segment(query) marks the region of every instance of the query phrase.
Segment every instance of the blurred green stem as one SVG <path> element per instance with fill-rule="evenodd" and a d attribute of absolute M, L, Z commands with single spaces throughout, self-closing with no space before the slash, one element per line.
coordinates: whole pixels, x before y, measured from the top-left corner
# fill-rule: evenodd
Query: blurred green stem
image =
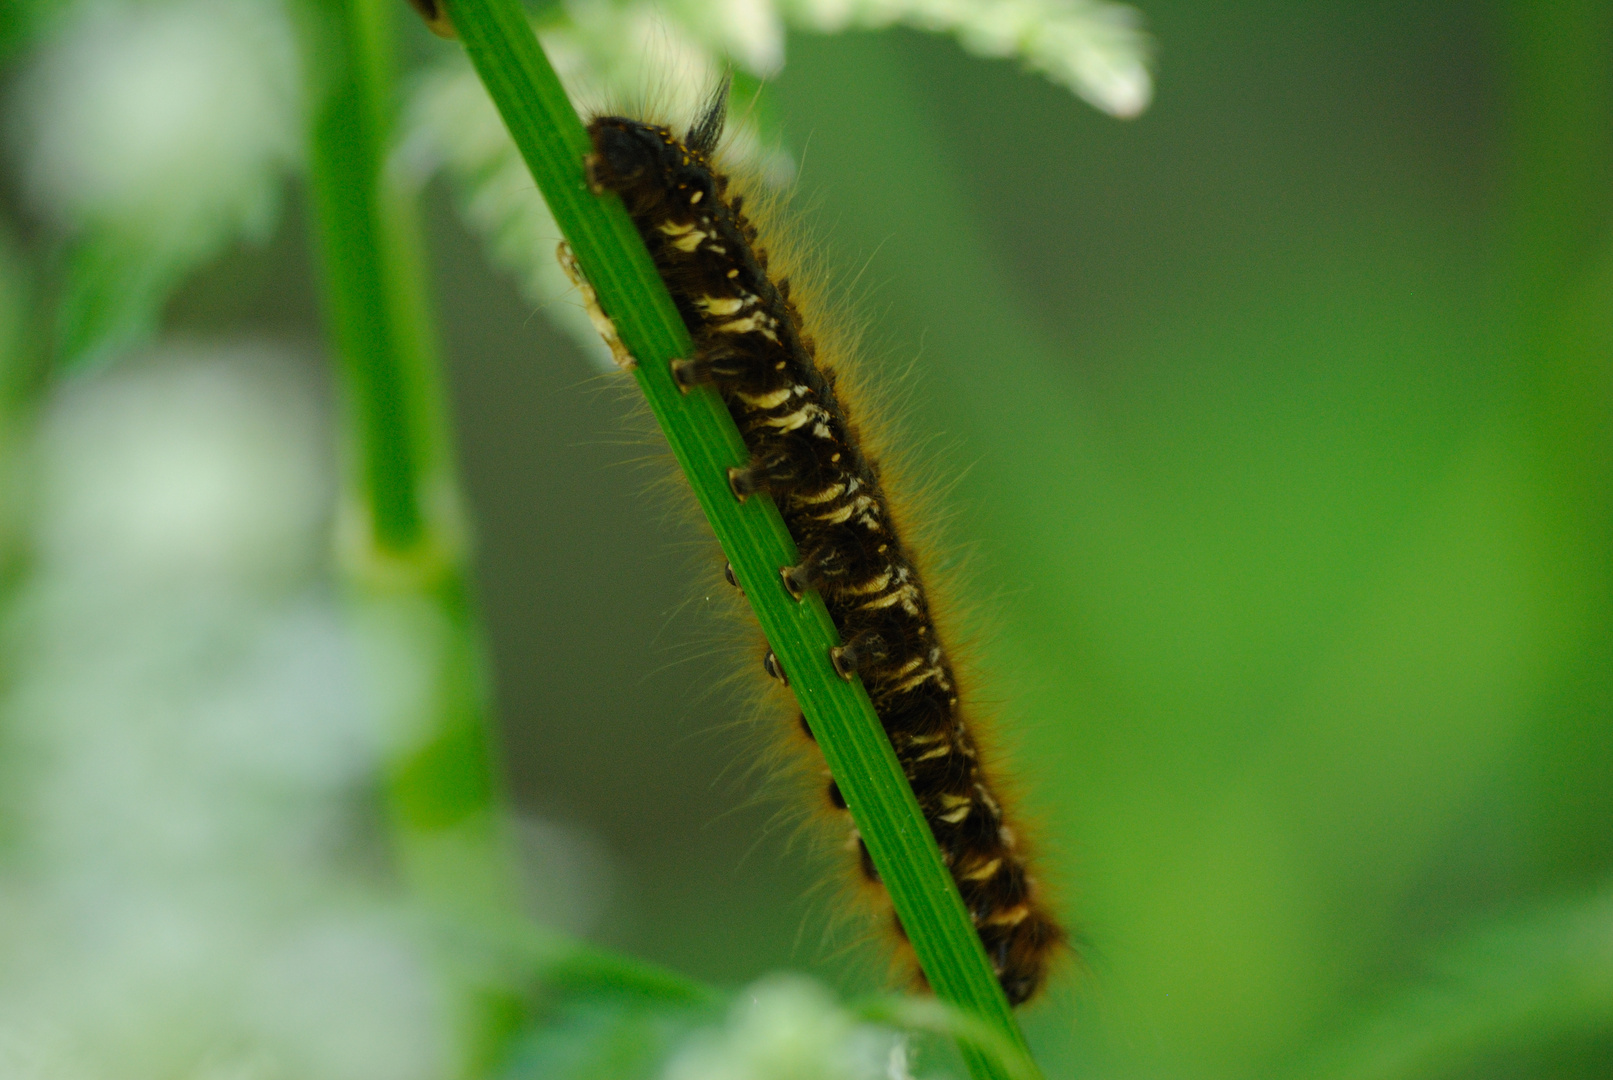
<path fill-rule="evenodd" d="M 487 925 L 518 924 L 513 852 L 507 841 L 480 626 L 467 578 L 467 558 L 444 399 L 412 198 L 387 174 L 386 155 L 395 103 L 392 39 L 394 0 L 304 0 L 314 93 L 310 117 L 309 172 L 330 339 L 336 353 L 346 416 L 346 478 L 339 542 L 357 619 L 379 632 L 376 640 L 403 642 L 392 667 L 376 670 L 377 680 L 425 688 L 389 717 L 397 747 L 389 764 L 388 805 L 394 851 L 405 883 L 419 900 L 459 921 Z M 516 1008 L 507 1000 L 484 1000 L 468 1019 L 473 1072 L 490 1059 Z"/>
<path fill-rule="evenodd" d="M 393 79 L 385 0 L 309 0 L 321 18 L 317 55 L 323 80 L 312 113 L 310 171 L 324 271 L 328 322 L 341 365 L 357 475 L 370 543 L 377 555 L 407 560 L 418 555 L 432 528 L 422 513 L 422 476 L 443 452 L 437 401 L 427 373 L 431 362 L 429 339 L 418 315 L 423 295 L 416 275 L 402 270 L 400 257 L 414 255 L 404 220 L 407 210 L 384 176 L 384 154 L 390 125 Z"/>
<path fill-rule="evenodd" d="M 357 593 L 407 616 L 397 600 L 427 600 L 442 621 L 433 713 L 424 737 L 395 764 L 390 800 L 400 841 L 406 847 L 434 843 L 446 829 L 490 834 L 500 805 L 480 631 L 466 579 L 466 556 L 444 405 L 412 205 L 406 193 L 388 178 L 384 160 L 393 102 L 390 25 L 393 6 L 385 0 L 307 0 L 319 18 L 319 55 L 324 83 L 311 120 L 310 170 L 331 337 L 340 360 L 349 460 L 342 553 Z M 469 882 L 459 878 L 440 879 L 420 864 L 416 888 L 439 901 L 462 907 Z M 506 874 L 506 859 L 490 835 L 481 857 L 497 863 L 477 884 L 494 889 L 495 908 L 506 906 L 497 880 Z"/>
<path fill-rule="evenodd" d="M 8 231 L 0 230 L 0 608 L 8 603 L 24 561 L 24 482 L 22 462 L 32 429 L 33 407 L 41 382 L 36 344 L 42 306 L 33 303 L 33 283 Z M 0 664 L 0 680 L 10 674 Z"/>

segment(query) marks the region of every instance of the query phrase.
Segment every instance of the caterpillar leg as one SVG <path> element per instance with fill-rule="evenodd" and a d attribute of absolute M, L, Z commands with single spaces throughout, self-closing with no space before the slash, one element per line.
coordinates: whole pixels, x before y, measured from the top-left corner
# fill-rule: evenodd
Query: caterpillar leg
<path fill-rule="evenodd" d="M 831 661 L 837 673 L 848 682 L 862 668 L 875 664 L 887 657 L 888 651 L 884 638 L 873 632 L 865 632 L 855 636 L 844 645 L 830 650 Z"/>

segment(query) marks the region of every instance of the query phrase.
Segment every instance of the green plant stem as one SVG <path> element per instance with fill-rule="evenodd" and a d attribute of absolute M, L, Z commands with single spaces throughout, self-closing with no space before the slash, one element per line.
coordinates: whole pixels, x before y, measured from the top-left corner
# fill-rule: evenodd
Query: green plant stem
<path fill-rule="evenodd" d="M 398 212 L 383 189 L 383 156 L 390 119 L 392 74 L 385 22 L 376 0 L 309 0 L 325 24 L 318 40 L 325 93 L 315 106 L 309 165 L 325 279 L 327 318 L 339 359 L 357 459 L 357 486 L 363 493 L 373 545 L 386 552 L 405 556 L 420 544 L 426 527 L 420 504 L 421 475 L 429 450 L 420 412 L 428 403 L 410 388 L 412 369 L 419 369 L 428 345 L 397 319 L 406 285 L 395 269 L 401 241 L 394 227 Z"/>
<path fill-rule="evenodd" d="M 447 0 L 447 12 L 569 244 L 637 364 L 633 372 L 787 675 L 832 773 L 839 784 L 935 994 L 998 1030 L 1010 1047 L 1024 1048 L 1021 1034 L 931 833 L 860 681 L 845 682 L 833 672 L 828 653 L 838 640 L 832 621 L 816 594 L 796 602 L 783 588 L 778 569 L 796 562 L 797 551 L 776 509 L 765 496 L 737 502 L 726 485 L 726 470 L 746 461 L 745 445 L 720 398 L 708 388 L 683 393 L 670 375 L 670 360 L 691 355 L 690 337 L 619 199 L 590 193 L 583 174 L 589 139 L 516 0 Z M 1004 1078 L 1012 1074 L 999 1058 L 964 1040 L 959 1047 L 976 1078 Z"/>
<path fill-rule="evenodd" d="M 384 164 L 395 104 L 391 31 L 397 12 L 393 0 L 304 0 L 303 10 L 314 92 L 309 129 L 309 169 L 316 241 L 323 269 L 326 314 L 346 413 L 347 466 L 339 542 L 355 619 L 391 638 L 404 633 L 407 671 L 377 670 L 378 679 L 416 682 L 424 671 L 424 691 L 390 716 L 400 747 L 388 764 L 387 805 L 395 860 L 412 896 L 453 923 L 466 926 L 519 926 L 517 891 L 494 746 L 480 621 L 468 583 L 466 546 L 412 196 L 391 178 Z M 521 1010 L 519 989 L 503 978 L 492 988 L 472 975 L 464 1072 L 476 1073 L 497 1057 Z"/>

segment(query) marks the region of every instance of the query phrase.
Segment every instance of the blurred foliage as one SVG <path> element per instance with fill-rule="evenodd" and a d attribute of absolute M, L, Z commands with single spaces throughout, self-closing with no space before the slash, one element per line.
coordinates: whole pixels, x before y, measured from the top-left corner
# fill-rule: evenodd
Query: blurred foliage
<path fill-rule="evenodd" d="M 18 67 L 7 121 L 16 175 L 28 209 L 45 231 L 57 275 L 52 360 L 62 370 L 105 362 L 148 341 L 158 329 L 162 308 L 183 279 L 240 237 L 262 241 L 275 226 L 287 172 L 298 160 L 301 137 L 301 59 L 280 0 L 150 0 L 118 3 L 56 3 L 28 20 L 18 14 L 18 33 L 37 31 L 41 40 Z"/>
<path fill-rule="evenodd" d="M 603 996 L 561 1008 L 525 1033 L 515 1043 L 502 1074 L 512 1080 L 645 1080 L 655 1075 L 680 1039 L 688 1036 L 696 1018 L 657 1002 L 634 999 L 622 1003 Z"/>
<path fill-rule="evenodd" d="M 59 0 L 15 0 L 0 9 L 0 63 L 8 60 L 25 47 L 31 38 L 37 34 L 45 17 L 60 7 Z"/>
<path fill-rule="evenodd" d="M 1550 1060 L 1553 1048 L 1590 1048 L 1590 1063 L 1600 1057 L 1598 1044 L 1606 1044 L 1613 1010 L 1613 897 L 1604 891 L 1582 899 L 1548 904 L 1524 914 L 1509 916 L 1455 937 L 1440 949 L 1425 980 L 1380 1003 L 1341 1036 L 1292 1071 L 1292 1075 L 1325 1080 L 1396 1080 L 1455 1073 L 1522 1050 Z"/>

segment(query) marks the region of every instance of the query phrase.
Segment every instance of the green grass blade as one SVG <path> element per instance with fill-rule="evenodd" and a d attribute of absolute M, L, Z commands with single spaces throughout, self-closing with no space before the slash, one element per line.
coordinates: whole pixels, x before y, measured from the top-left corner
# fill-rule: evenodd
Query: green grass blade
<path fill-rule="evenodd" d="M 590 147 L 586 133 L 516 0 L 446 0 L 448 14 L 568 242 L 637 364 L 634 374 L 786 673 L 867 844 L 935 994 L 998 1031 L 1010 1046 L 1024 1048 L 1021 1034 L 931 833 L 860 682 L 846 683 L 833 672 L 827 652 L 839 641 L 828 613 L 815 594 L 797 603 L 784 589 L 777 571 L 796 562 L 796 549 L 774 505 L 765 497 L 737 503 L 726 485 L 726 469 L 747 459 L 741 438 L 720 398 L 707 388 L 684 394 L 671 377 L 669 362 L 691 354 L 690 337 L 619 199 L 589 192 L 582 163 Z M 971 1040 L 959 1044 L 976 1080 L 1022 1076 Z"/>

